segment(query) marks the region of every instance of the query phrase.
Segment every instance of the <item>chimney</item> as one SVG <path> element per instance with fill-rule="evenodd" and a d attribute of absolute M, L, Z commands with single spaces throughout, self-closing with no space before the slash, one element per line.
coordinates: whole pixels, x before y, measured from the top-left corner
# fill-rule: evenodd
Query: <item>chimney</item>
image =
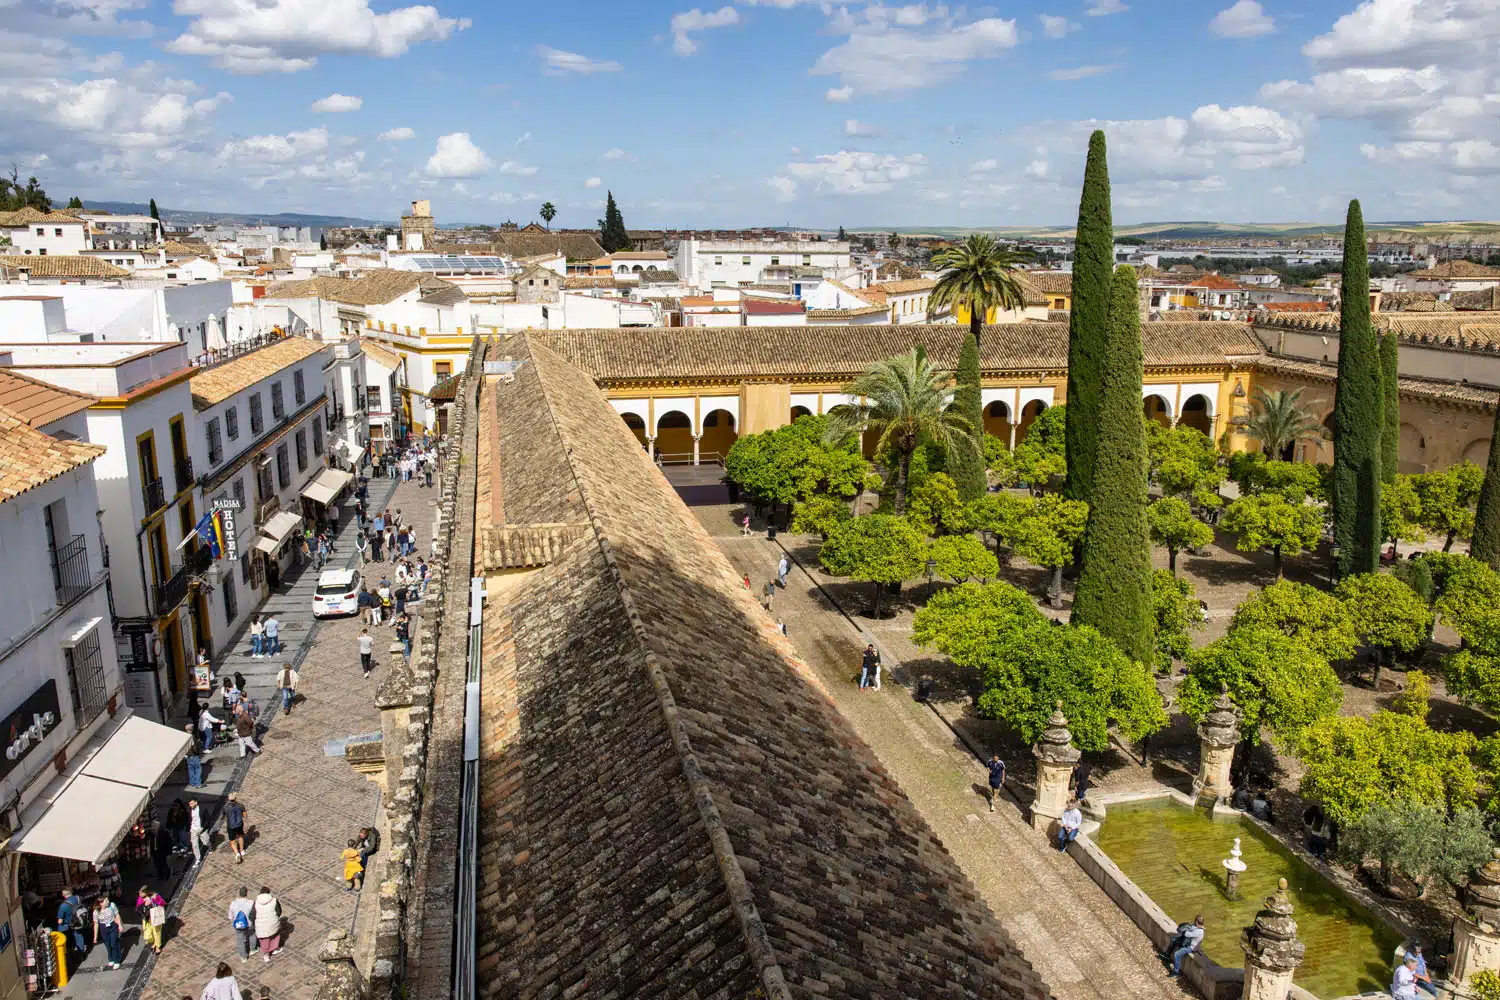
<path fill-rule="evenodd" d="M 19 283 L 28 284 L 31 276 L 31 270 L 29 266 L 20 266 L 17 269 Z"/>

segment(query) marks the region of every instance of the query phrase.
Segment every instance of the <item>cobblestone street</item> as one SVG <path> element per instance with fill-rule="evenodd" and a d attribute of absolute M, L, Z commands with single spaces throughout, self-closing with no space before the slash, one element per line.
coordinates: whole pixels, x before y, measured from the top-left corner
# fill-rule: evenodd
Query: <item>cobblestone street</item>
<path fill-rule="evenodd" d="M 117 996 L 170 1000 L 198 996 L 220 960 L 231 962 L 246 1000 L 268 988 L 271 997 L 304 1000 L 314 997 L 321 975 L 318 954 L 331 929 L 365 932 L 366 913 L 374 914 L 373 881 L 368 902 L 344 889 L 339 853 L 361 827 L 375 825 L 380 808 L 378 787 L 345 763 L 342 740 L 380 731 L 374 695 L 393 657 L 394 629 L 376 629 L 375 669 L 368 681 L 361 677 L 356 639 L 363 625 L 357 616 L 313 622 L 311 611 L 316 575 L 310 568 L 291 579 L 261 607 L 281 619 L 285 651 L 300 673 L 297 701 L 289 717 L 270 711 L 279 658 L 251 659 L 247 635 L 240 635 L 233 652 L 215 664 L 216 673 L 240 670 L 269 727 L 260 741 L 264 753 L 243 763 L 233 742 L 215 749 L 205 762 L 207 788 L 196 793 L 213 828 L 214 847 L 196 873 L 189 866 L 169 903 L 169 934 L 161 957 L 141 956 L 138 928 L 127 930 L 127 965 L 119 972 L 97 971 L 103 949 L 95 949 L 63 995 L 91 1000 Z M 252 897 L 263 884 L 281 900 L 286 949 L 267 964 L 256 955 L 243 964 L 238 957 L 226 907 L 244 884 Z M 400 509 L 418 534 L 418 555 L 427 556 L 438 488 L 370 480 L 370 511 Z M 223 795 L 233 789 L 247 811 L 245 860 L 239 865 L 224 839 Z M 357 564 L 353 532 L 346 526 L 338 538 L 330 567 Z M 160 814 L 173 799 L 190 797 L 181 767 L 157 796 Z M 363 573 L 372 586 L 394 570 L 391 562 L 367 564 Z M 127 883 L 130 903 L 137 884 Z"/>

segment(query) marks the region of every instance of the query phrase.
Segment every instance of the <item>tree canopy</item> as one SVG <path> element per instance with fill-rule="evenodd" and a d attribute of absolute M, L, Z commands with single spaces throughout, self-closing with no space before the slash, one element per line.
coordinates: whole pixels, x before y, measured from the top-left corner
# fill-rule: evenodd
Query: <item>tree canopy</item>
<path fill-rule="evenodd" d="M 1147 518 L 1152 542 L 1168 549 L 1170 575 L 1175 576 L 1178 551 L 1189 548 L 1199 548 L 1211 544 L 1214 539 L 1213 530 L 1193 514 L 1187 502 L 1177 497 L 1168 496 L 1156 501 L 1147 508 Z"/>
<path fill-rule="evenodd" d="M 1005 582 L 994 582 L 981 585 L 969 584 L 936 592 L 914 616 L 912 638 L 918 645 L 935 648 L 947 655 L 959 666 L 982 672 L 998 649 L 1017 634 L 1031 627 L 1047 625 L 1047 619 L 1037 608 L 1032 598 L 1019 588 Z"/>
<path fill-rule="evenodd" d="M 1332 485 L 1335 542 L 1339 547 L 1338 576 L 1374 571 L 1379 568 L 1381 468 L 1384 420 L 1384 378 L 1380 345 L 1372 326 L 1365 230 L 1359 201 L 1350 201 L 1345 229 L 1340 328 L 1334 415 L 1334 463 Z"/>
<path fill-rule="evenodd" d="M 1169 571 L 1154 570 L 1152 597 L 1155 628 L 1154 635 L 1157 671 L 1168 672 L 1174 660 L 1185 659 L 1192 648 L 1190 632 L 1201 630 L 1207 618 L 1198 601 L 1195 589 L 1190 581 L 1173 576 Z"/>
<path fill-rule="evenodd" d="M 1231 631 L 1268 628 L 1279 632 L 1307 647 L 1331 663 L 1352 659 L 1357 648 L 1357 638 L 1347 605 L 1334 596 L 1307 584 L 1282 580 L 1257 592 L 1238 607 L 1231 621 Z"/>
<path fill-rule="evenodd" d="M 1366 573 L 1342 578 L 1334 594 L 1345 604 L 1357 636 L 1363 642 L 1374 646 L 1386 654 L 1396 653 L 1413 654 L 1425 644 L 1432 624 L 1432 613 L 1425 602 L 1405 583 L 1393 575 L 1380 573 Z"/>
<path fill-rule="evenodd" d="M 1322 535 L 1323 515 L 1318 507 L 1292 499 L 1281 493 L 1271 491 L 1242 497 L 1228 506 L 1220 522 L 1223 528 L 1237 536 L 1237 548 L 1241 551 L 1269 550 L 1273 556 L 1273 567 L 1278 579 L 1282 576 L 1284 558 L 1294 557 L 1316 547 Z"/>
<path fill-rule="evenodd" d="M 1303 731 L 1320 718 L 1336 712 L 1343 698 L 1339 679 L 1326 660 L 1303 643 L 1271 628 L 1235 628 L 1219 640 L 1187 654 L 1188 672 L 1178 691 L 1181 709 L 1197 723 L 1210 711 L 1223 683 L 1228 686 L 1231 700 L 1242 712 L 1241 731 L 1243 740 L 1259 744 L 1262 726 L 1287 745 L 1293 745 Z"/>
<path fill-rule="evenodd" d="M 744 490 L 767 503 L 792 505 L 822 495 L 843 498 L 852 498 L 862 490 L 870 470 L 869 465 L 859 453 L 857 440 L 850 436 L 839 438 L 828 434 L 828 417 L 803 415 L 790 425 L 738 438 L 726 456 L 725 471 L 729 478 Z"/>
<path fill-rule="evenodd" d="M 986 580 L 996 577 L 999 571 L 998 559 L 981 541 L 969 535 L 953 535 L 934 539 L 929 548 L 929 554 L 938 575 L 960 583 L 976 578 Z"/>
<path fill-rule="evenodd" d="M 13 167 L 9 177 L 0 176 L 0 211 L 8 212 L 30 207 L 42 212 L 49 212 L 52 207 L 52 202 L 36 177 L 30 177 L 25 184 L 21 183 L 17 168 Z"/>
<path fill-rule="evenodd" d="M 1424 530 L 1445 537 L 1444 552 L 1450 551 L 1456 538 L 1469 538 L 1474 530 L 1475 510 L 1485 477 L 1484 469 L 1466 461 L 1440 472 L 1421 473 L 1408 477 L 1416 492 L 1420 508 L 1418 522 Z"/>
<path fill-rule="evenodd" d="M 621 213 L 612 195 L 612 191 L 608 191 L 605 215 L 603 219 L 598 220 L 601 247 L 608 253 L 630 250 L 633 245 Z"/>
<path fill-rule="evenodd" d="M 820 563 L 830 574 L 872 584 L 872 615 L 879 617 L 881 593 L 885 586 L 920 576 L 927 557 L 927 543 L 922 534 L 903 517 L 878 513 L 872 513 L 837 524 L 819 551 Z"/>
<path fill-rule="evenodd" d="M 1257 389 L 1246 433 L 1261 443 L 1263 455 L 1278 460 L 1298 441 L 1317 436 L 1321 433 L 1321 428 L 1315 417 L 1305 409 L 1301 401 L 1303 390 L 1269 391 Z"/>
<path fill-rule="evenodd" d="M 1074 258 L 1069 321 L 1066 444 L 1068 497 L 1091 503 L 1097 435 L 1100 427 L 1100 383 L 1111 312 L 1114 250 L 1111 197 L 1105 132 L 1096 129 L 1090 137 L 1075 233 Z"/>

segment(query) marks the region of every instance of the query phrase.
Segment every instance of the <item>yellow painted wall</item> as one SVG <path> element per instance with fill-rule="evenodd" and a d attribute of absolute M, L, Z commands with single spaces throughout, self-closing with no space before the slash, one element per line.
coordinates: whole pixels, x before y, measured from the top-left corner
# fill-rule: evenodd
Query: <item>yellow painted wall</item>
<path fill-rule="evenodd" d="M 742 385 L 740 389 L 740 419 L 739 434 L 752 434 L 786 425 L 790 422 L 791 397 L 791 387 L 789 383 L 752 383 Z"/>

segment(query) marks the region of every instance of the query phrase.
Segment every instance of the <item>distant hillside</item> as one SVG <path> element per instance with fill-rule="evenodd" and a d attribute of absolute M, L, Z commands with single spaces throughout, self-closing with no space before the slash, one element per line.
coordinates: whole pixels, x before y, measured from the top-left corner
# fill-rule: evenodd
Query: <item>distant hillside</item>
<path fill-rule="evenodd" d="M 326 228 L 345 226 L 368 226 L 395 225 L 388 222 L 352 217 L 291 213 L 246 213 L 208 212 L 159 207 L 163 221 L 169 225 L 227 224 L 236 225 L 266 225 Z M 90 201 L 86 203 L 86 209 L 97 209 L 117 214 L 146 214 L 149 210 L 149 204 L 103 201 Z"/>
<path fill-rule="evenodd" d="M 1114 235 L 1177 240 L 1212 239 L 1278 239 L 1341 238 L 1343 226 L 1339 223 L 1298 222 L 1279 224 L 1243 224 L 1206 221 L 1176 221 L 1117 226 Z M 1379 242 L 1500 242 L 1500 222 L 1470 221 L 1391 221 L 1367 223 L 1367 230 Z M 1072 238 L 1074 228 L 1065 226 L 932 227 L 893 227 L 901 235 L 922 235 L 956 238 L 976 231 L 1012 238 L 1027 237 L 1042 239 Z M 890 233 L 891 227 L 851 227 L 846 231 L 857 234 Z"/>

